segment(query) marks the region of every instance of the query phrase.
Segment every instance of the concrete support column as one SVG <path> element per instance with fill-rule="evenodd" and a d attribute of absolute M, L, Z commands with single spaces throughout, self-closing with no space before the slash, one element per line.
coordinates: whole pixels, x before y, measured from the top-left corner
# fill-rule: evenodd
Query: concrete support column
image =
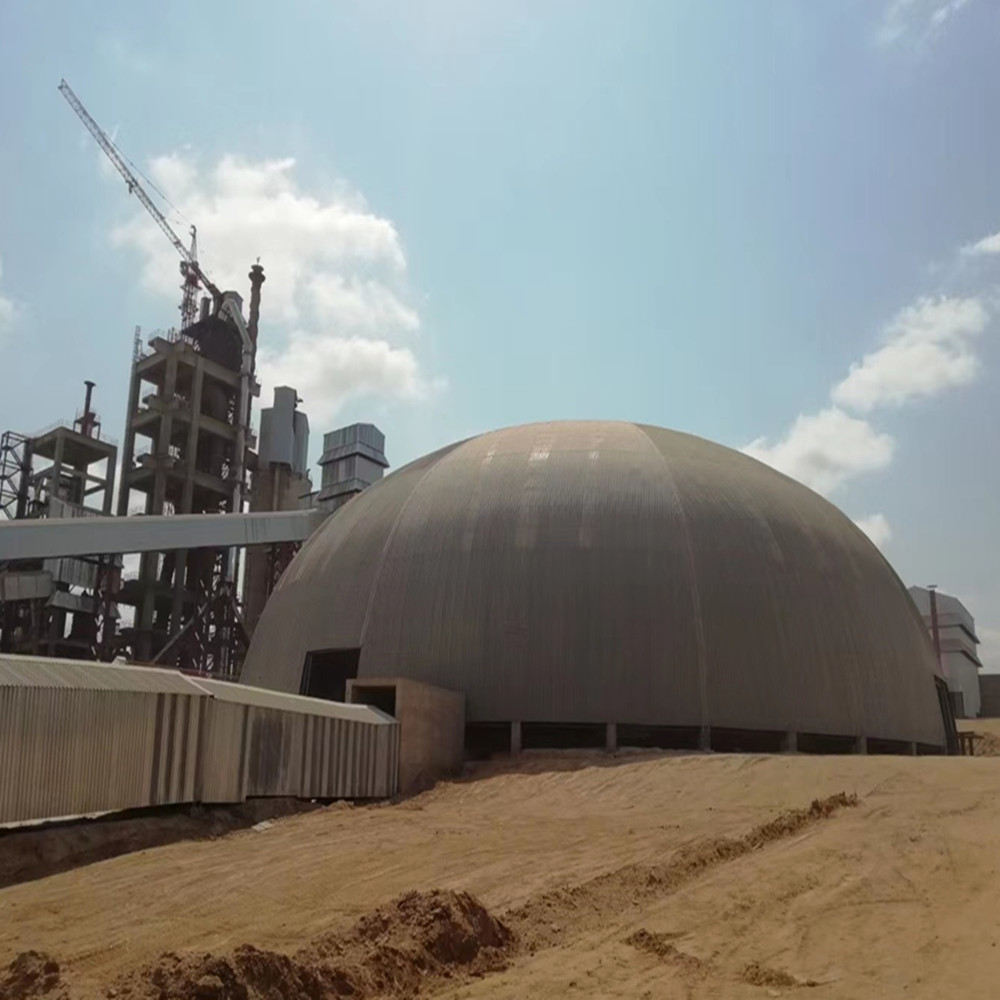
<path fill-rule="evenodd" d="M 153 514 L 163 514 L 168 475 L 166 465 L 172 438 L 172 410 L 170 406 L 176 392 L 178 361 L 176 353 L 172 353 L 167 359 L 162 399 L 167 406 L 160 419 L 157 437 L 154 446 L 154 455 L 163 461 L 157 462 L 154 484 L 153 499 Z"/>
<path fill-rule="evenodd" d="M 782 738 L 782 751 L 785 752 L 792 753 L 797 752 L 797 733 L 793 731 L 785 732 Z"/>
<path fill-rule="evenodd" d="M 50 498 L 59 496 L 59 487 L 64 459 L 65 437 L 62 433 L 59 433 L 56 439 L 53 462 L 50 474 Z"/>
<path fill-rule="evenodd" d="M 70 502 L 83 506 L 86 504 L 87 494 L 87 489 L 89 484 L 88 475 L 88 465 L 85 459 L 82 464 L 74 464 L 72 473 L 73 481 L 73 494 L 70 498 Z"/>
<path fill-rule="evenodd" d="M 105 475 L 104 484 L 104 490 L 102 506 L 102 511 L 105 516 L 110 516 L 112 512 L 114 490 L 116 475 L 116 464 L 114 460 L 109 459 Z"/>
<path fill-rule="evenodd" d="M 141 379 L 133 365 L 130 382 L 128 404 L 122 454 L 122 470 L 117 507 L 118 516 L 124 516 L 128 514 L 130 474 L 133 466 L 135 433 L 133 423 L 138 404 Z"/>
<path fill-rule="evenodd" d="M 702 751 L 709 751 L 711 748 L 711 730 L 709 726 L 702 726 L 699 731 L 698 742 L 698 749 Z"/>
<path fill-rule="evenodd" d="M 520 753 L 522 748 L 521 722 L 517 721 L 511 723 L 510 744 L 510 751 L 511 755 L 516 755 Z"/>
<path fill-rule="evenodd" d="M 908 747 L 907 751 L 909 755 L 914 756 L 918 756 L 917 744 L 914 740 L 908 743 Z"/>
<path fill-rule="evenodd" d="M 195 474 L 198 442 L 200 431 L 200 419 L 202 412 L 202 396 L 204 380 L 204 358 L 199 357 L 195 366 L 190 397 L 191 413 L 183 458 L 185 478 L 182 490 L 181 505 L 177 513 L 191 513 L 193 506 L 194 474 Z M 171 606 L 170 629 L 171 635 L 175 635 L 184 626 L 184 596 L 188 551 L 182 550 L 176 553 L 176 558 Z"/>
<path fill-rule="evenodd" d="M 612 753 L 616 751 L 618 746 L 617 739 L 617 724 L 613 722 L 606 723 L 606 751 Z"/>
<path fill-rule="evenodd" d="M 853 752 L 857 754 L 867 754 L 868 750 L 867 741 L 867 737 L 863 736 L 858 736 L 854 743 Z"/>

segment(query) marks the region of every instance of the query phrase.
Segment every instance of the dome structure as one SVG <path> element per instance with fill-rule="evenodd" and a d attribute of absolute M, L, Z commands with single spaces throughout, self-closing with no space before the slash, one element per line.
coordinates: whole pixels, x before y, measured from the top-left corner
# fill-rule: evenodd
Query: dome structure
<path fill-rule="evenodd" d="M 242 677 L 246 683 L 287 691 L 342 698 L 344 676 L 411 678 L 465 693 L 468 722 L 586 729 L 611 722 L 640 736 L 667 732 L 798 734 L 800 741 L 867 738 L 886 749 L 943 748 L 945 731 L 931 642 L 904 586 L 876 547 L 841 511 L 811 490 L 742 453 L 687 434 L 630 422 L 537 423 L 484 434 L 429 454 L 376 483 L 328 519 L 297 555 L 272 595 L 254 634 Z"/>

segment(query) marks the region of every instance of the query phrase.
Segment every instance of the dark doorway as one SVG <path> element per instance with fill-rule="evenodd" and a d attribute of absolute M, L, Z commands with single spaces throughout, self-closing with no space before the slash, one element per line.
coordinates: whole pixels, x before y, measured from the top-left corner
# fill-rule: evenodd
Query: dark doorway
<path fill-rule="evenodd" d="M 307 653 L 305 659 L 300 694 L 321 699 L 340 702 L 345 701 L 346 691 L 346 681 L 357 677 L 361 648 L 343 649 L 314 650 Z"/>
<path fill-rule="evenodd" d="M 353 685 L 351 700 L 353 704 L 362 704 L 374 707 L 390 716 L 395 717 L 396 711 L 396 688 L 394 684 L 388 685 L 366 686 Z"/>

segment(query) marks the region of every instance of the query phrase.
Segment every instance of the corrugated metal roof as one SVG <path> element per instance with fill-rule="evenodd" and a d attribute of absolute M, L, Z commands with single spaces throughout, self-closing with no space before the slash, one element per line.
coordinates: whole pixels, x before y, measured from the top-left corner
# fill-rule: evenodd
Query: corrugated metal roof
<path fill-rule="evenodd" d="M 217 700 L 285 711 L 376 724 L 386 723 L 395 724 L 395 719 L 370 706 L 341 703 L 280 692 L 241 684 L 198 678 L 196 683 Z"/>
<path fill-rule="evenodd" d="M 320 528 L 297 555 L 272 595 L 256 628 L 242 676 L 250 683 L 298 692 L 308 651 L 360 648 L 359 676 L 403 676 L 465 693 L 469 721 L 575 722 L 720 727 L 868 736 L 941 745 L 945 735 L 934 683 L 935 656 L 907 590 L 874 545 L 841 511 L 811 490 L 742 453 L 687 434 L 624 422 L 582 421 L 525 425 L 485 434 L 421 458 L 363 492 Z"/>
<path fill-rule="evenodd" d="M 37 656 L 0 654 L 0 687 L 71 688 L 82 690 L 113 690 L 174 693 L 202 696 L 206 693 L 191 680 L 174 670 L 151 667 L 93 663 Z"/>

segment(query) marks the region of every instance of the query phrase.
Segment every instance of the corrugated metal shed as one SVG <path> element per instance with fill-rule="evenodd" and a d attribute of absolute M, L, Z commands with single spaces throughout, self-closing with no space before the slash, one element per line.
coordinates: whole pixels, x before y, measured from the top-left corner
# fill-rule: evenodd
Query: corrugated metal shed
<path fill-rule="evenodd" d="M 369 798 L 393 796 L 398 786 L 399 725 L 393 719 L 367 706 L 343 705 L 187 677 L 171 670 L 133 666 L 103 665 L 45 658 L 0 655 L 0 825 L 173 804 L 239 802 L 251 796 L 285 796 L 319 798 Z"/>
<path fill-rule="evenodd" d="M 944 727 L 934 685 L 935 662 L 922 623 L 904 587 L 875 546 L 841 511 L 811 490 L 741 453 L 692 436 L 654 427 L 615 422 L 560 422 L 503 429 L 445 448 L 392 474 L 351 501 L 305 544 L 275 589 L 255 632 L 242 678 L 251 684 L 298 692 L 306 656 L 311 651 L 360 648 L 359 677 L 399 675 L 465 693 L 469 722 L 608 723 L 806 733 L 944 745 Z"/>
<path fill-rule="evenodd" d="M 178 671 L 152 667 L 91 663 L 82 661 L 35 656 L 0 654 L 0 687 L 69 688 L 81 690 L 109 690 L 174 693 L 203 697 L 206 691 L 198 684 Z"/>

